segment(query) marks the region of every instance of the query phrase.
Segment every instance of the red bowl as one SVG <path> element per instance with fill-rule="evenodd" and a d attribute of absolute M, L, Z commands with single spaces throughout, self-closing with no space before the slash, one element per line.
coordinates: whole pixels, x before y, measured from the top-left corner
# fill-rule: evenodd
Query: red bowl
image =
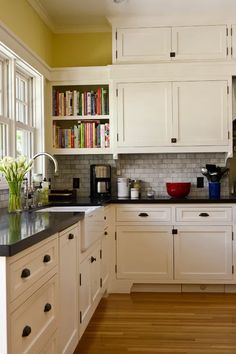
<path fill-rule="evenodd" d="M 181 198 L 185 197 L 189 194 L 191 186 L 191 183 L 189 182 L 168 182 L 170 183 L 166 183 L 166 185 L 167 191 L 170 196 L 174 198 Z"/>

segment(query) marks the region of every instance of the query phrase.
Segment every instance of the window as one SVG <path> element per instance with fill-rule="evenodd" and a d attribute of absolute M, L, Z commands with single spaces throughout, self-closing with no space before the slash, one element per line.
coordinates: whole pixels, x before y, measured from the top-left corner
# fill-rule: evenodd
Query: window
<path fill-rule="evenodd" d="M 38 72 L 28 65 L 0 42 L 0 158 L 9 155 L 15 157 L 23 155 L 30 159 L 37 151 L 43 151 L 44 142 L 43 137 L 43 77 Z M 0 176 L 0 189 L 5 187 L 2 176 Z"/>

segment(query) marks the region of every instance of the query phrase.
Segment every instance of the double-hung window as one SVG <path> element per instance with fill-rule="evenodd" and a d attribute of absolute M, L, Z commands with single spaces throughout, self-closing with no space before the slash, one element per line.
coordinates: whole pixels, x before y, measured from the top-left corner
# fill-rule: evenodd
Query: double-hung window
<path fill-rule="evenodd" d="M 18 57 L 17 55 L 0 43 L 0 158 L 7 156 L 17 157 L 23 155 L 30 159 L 36 153 L 43 150 L 44 146 L 43 131 L 43 77 L 33 68 Z M 3 177 L 0 174 L 0 188 L 4 188 L 5 186 Z"/>

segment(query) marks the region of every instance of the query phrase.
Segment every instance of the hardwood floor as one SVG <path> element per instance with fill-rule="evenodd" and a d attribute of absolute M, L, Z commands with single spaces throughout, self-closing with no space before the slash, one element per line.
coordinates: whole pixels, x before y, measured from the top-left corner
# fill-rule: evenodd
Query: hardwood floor
<path fill-rule="evenodd" d="M 151 353 L 208 354 L 236 354 L 236 294 L 219 294 L 167 293 L 132 293 L 131 295 L 125 294 L 114 294 L 102 299 L 74 354 L 112 354 L 133 353 L 147 354 Z"/>

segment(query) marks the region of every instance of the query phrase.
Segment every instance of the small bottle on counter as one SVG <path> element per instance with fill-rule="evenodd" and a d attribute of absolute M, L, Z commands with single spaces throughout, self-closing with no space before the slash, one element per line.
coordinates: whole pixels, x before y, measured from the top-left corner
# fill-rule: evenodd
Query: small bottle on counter
<path fill-rule="evenodd" d="M 138 199 L 139 197 L 139 190 L 136 188 L 131 188 L 131 190 L 130 195 L 131 199 Z"/>

